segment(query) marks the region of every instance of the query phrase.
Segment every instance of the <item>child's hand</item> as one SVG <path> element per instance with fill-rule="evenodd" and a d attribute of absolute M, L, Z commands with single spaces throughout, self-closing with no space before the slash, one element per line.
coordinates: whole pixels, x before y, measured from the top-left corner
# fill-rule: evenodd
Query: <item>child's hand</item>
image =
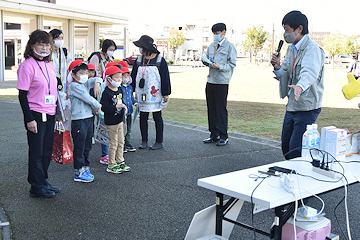
<path fill-rule="evenodd" d="M 101 94 L 101 91 L 100 84 L 99 82 L 97 83 L 95 83 L 94 88 L 94 95 L 97 99 Z"/>
<path fill-rule="evenodd" d="M 96 110 L 95 111 L 96 114 L 100 114 L 101 110 L 100 108 Z"/>

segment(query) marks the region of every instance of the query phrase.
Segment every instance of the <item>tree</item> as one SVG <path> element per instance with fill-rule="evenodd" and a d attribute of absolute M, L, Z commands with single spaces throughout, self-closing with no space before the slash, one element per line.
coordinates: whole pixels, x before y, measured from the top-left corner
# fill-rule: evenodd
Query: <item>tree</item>
<path fill-rule="evenodd" d="M 169 45 L 169 49 L 173 49 L 174 59 L 175 61 L 175 55 L 177 47 L 181 46 L 185 42 L 185 38 L 183 32 L 174 28 L 172 29 L 171 29 L 169 33 L 170 35 L 167 39 Z"/>
<path fill-rule="evenodd" d="M 104 41 L 105 40 L 103 36 L 99 39 L 99 49 L 103 48 L 102 47 L 102 44 Z"/>
<path fill-rule="evenodd" d="M 349 54 L 353 52 L 354 50 L 354 41 L 351 37 L 347 37 L 342 34 L 338 33 L 339 34 L 335 34 L 331 35 L 323 40 L 323 48 L 327 51 L 328 51 L 332 60 L 332 66 L 334 69 L 334 56 L 341 53 L 344 54 Z"/>
<path fill-rule="evenodd" d="M 251 58 L 251 53 L 253 50 L 255 58 L 256 61 L 256 57 L 257 53 L 263 46 L 268 37 L 266 32 L 263 29 L 263 25 L 260 25 L 260 27 L 253 26 L 253 27 L 247 29 L 246 32 L 247 38 L 246 36 L 245 45 L 244 43 L 245 50 L 250 50 L 250 60 Z"/>

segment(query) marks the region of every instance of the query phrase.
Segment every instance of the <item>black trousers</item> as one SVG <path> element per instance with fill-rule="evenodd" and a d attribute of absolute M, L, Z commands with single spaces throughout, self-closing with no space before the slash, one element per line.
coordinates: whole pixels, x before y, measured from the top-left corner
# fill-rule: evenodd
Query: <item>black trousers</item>
<path fill-rule="evenodd" d="M 211 132 L 210 137 L 213 138 L 220 136 L 221 139 L 227 139 L 228 137 L 227 131 L 228 125 L 227 99 L 228 93 L 228 84 L 217 84 L 207 83 L 205 91 L 206 93 L 206 97 L 208 117 L 208 123 L 209 131 Z"/>
<path fill-rule="evenodd" d="M 89 154 L 92 148 L 93 125 L 94 121 L 94 117 L 89 118 L 76 120 L 73 120 L 71 124 L 71 132 L 73 140 L 73 148 L 74 164 L 74 168 L 77 174 L 79 174 L 80 169 L 85 166 L 86 167 L 90 165 L 89 158 Z"/>
<path fill-rule="evenodd" d="M 161 143 L 163 142 L 163 130 L 164 128 L 163 121 L 161 113 L 161 111 L 151 113 L 153 114 L 153 118 L 155 122 L 156 136 L 156 142 Z M 149 112 L 140 112 L 140 129 L 143 143 L 144 142 L 148 142 L 148 122 Z"/>
<path fill-rule="evenodd" d="M 34 190 L 43 188 L 45 184 L 47 184 L 48 173 L 53 145 L 53 141 L 55 120 L 55 116 L 47 115 L 47 121 L 45 122 L 42 121 L 42 114 L 34 111 L 31 111 L 34 118 L 37 124 L 38 133 L 35 134 L 27 129 L 27 136 L 29 149 L 28 170 L 28 181 L 31 185 Z"/>

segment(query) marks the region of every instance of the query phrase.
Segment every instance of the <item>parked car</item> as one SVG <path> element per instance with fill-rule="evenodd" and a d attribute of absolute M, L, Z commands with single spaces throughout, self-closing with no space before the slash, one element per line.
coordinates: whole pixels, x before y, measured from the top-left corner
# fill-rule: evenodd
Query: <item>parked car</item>
<path fill-rule="evenodd" d="M 75 53 L 74 57 L 76 61 L 77 60 L 79 59 L 84 60 L 84 57 L 82 53 Z"/>
<path fill-rule="evenodd" d="M 123 61 L 127 62 L 129 65 L 133 65 L 135 61 L 136 61 L 139 56 L 142 56 L 139 54 L 135 54 L 137 55 L 133 55 L 127 58 L 124 58 Z"/>
<path fill-rule="evenodd" d="M 268 55 L 264 55 L 264 56 L 258 58 L 258 62 L 269 62 L 270 60 Z"/>
<path fill-rule="evenodd" d="M 338 65 L 345 65 L 347 67 L 349 66 L 352 60 L 352 59 L 349 55 L 343 54 L 338 54 L 334 56 L 334 63 Z"/>

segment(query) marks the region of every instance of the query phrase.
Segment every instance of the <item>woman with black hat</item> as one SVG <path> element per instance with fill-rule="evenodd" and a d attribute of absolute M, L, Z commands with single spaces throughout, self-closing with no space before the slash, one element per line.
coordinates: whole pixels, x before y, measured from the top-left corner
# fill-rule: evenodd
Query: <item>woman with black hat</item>
<path fill-rule="evenodd" d="M 68 67 L 72 60 L 67 49 L 63 47 L 62 46 L 64 42 L 64 35 L 62 31 L 58 29 L 54 29 L 49 32 L 53 39 L 53 41 L 52 62 L 56 71 L 56 76 L 58 80 L 58 87 L 62 92 L 66 91 L 66 83 L 67 73 Z"/>
<path fill-rule="evenodd" d="M 163 122 L 161 114 L 161 105 L 168 102 L 171 92 L 170 77 L 167 63 L 164 58 L 160 55 L 152 38 L 144 34 L 139 40 L 133 43 L 139 48 L 139 52 L 142 54 L 133 65 L 131 76 L 136 81 L 133 81 L 132 86 L 135 91 L 139 109 L 140 109 L 140 129 L 142 137 L 142 142 L 139 148 L 144 150 L 148 145 L 148 117 L 150 112 L 152 112 L 156 130 L 156 142 L 149 148 L 153 150 L 159 149 L 163 147 Z"/>

